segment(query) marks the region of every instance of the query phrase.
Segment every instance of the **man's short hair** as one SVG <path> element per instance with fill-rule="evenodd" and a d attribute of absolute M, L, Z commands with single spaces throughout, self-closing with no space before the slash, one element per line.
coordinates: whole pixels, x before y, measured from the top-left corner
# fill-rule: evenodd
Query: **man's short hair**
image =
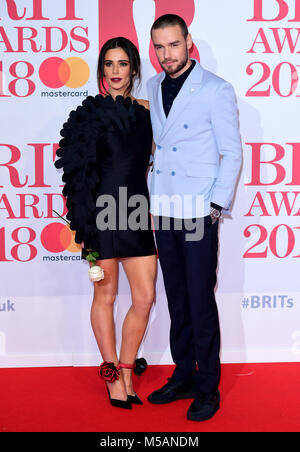
<path fill-rule="evenodd" d="M 167 14 L 160 16 L 153 24 L 151 28 L 151 37 L 152 35 L 152 31 L 157 29 L 164 28 L 170 26 L 174 26 L 179 25 L 185 38 L 188 36 L 188 29 L 186 23 L 180 16 L 173 14 Z"/>

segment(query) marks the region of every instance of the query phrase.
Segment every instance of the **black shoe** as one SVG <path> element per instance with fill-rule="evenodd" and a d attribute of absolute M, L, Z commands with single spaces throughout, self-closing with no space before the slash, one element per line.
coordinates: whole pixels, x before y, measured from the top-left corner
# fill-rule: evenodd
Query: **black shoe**
<path fill-rule="evenodd" d="M 187 419 L 195 421 L 204 421 L 210 419 L 216 412 L 220 406 L 220 395 L 218 391 L 214 393 L 203 393 L 197 396 L 189 408 L 187 412 Z"/>
<path fill-rule="evenodd" d="M 129 396 L 125 401 L 118 399 L 112 399 L 109 392 L 108 387 L 107 390 L 110 402 L 112 406 L 125 409 L 130 409 L 132 408 L 131 403 L 129 399 Z"/>
<path fill-rule="evenodd" d="M 121 368 L 130 369 L 134 369 L 134 370 L 137 375 L 141 375 L 147 367 L 147 363 L 145 359 L 143 358 L 142 358 L 135 361 L 135 364 L 127 364 L 120 362 L 119 361 L 118 369 L 123 369 Z M 135 395 L 128 395 L 128 401 L 133 404 L 142 405 L 144 404 L 135 392 Z"/>
<path fill-rule="evenodd" d="M 119 379 L 120 370 L 119 368 L 115 366 L 113 362 L 108 362 L 104 361 L 100 366 L 98 370 L 98 375 L 102 378 L 107 382 L 113 383 L 115 381 Z M 106 387 L 111 405 L 115 407 L 127 409 L 132 409 L 131 404 L 127 396 L 127 400 L 114 399 L 112 399 L 108 388 L 106 384 Z"/>
<path fill-rule="evenodd" d="M 168 377 L 168 383 L 161 388 L 151 393 L 148 397 L 148 401 L 155 404 L 163 404 L 171 402 L 182 399 L 193 398 L 196 396 L 193 386 L 194 386 L 194 380 L 182 381 L 175 381 Z"/>
<path fill-rule="evenodd" d="M 143 402 L 142 401 L 136 393 L 133 397 L 133 395 L 128 395 L 128 399 L 130 402 L 130 403 L 139 405 L 143 405 Z"/>

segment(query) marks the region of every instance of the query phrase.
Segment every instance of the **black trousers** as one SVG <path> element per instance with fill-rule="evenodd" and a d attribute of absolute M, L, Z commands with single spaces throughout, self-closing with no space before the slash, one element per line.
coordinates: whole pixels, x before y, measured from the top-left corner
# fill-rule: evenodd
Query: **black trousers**
<path fill-rule="evenodd" d="M 162 217 L 154 217 L 156 241 L 166 292 L 171 322 L 170 333 L 170 347 L 173 360 L 176 365 L 172 378 L 176 381 L 194 378 L 197 392 L 214 392 L 218 387 L 220 376 L 220 335 L 218 313 L 214 291 L 216 280 L 216 276 L 218 245 L 218 221 L 212 225 L 210 215 L 201 220 L 204 222 L 204 230 L 203 239 L 196 241 L 186 241 L 186 234 L 191 232 L 182 223 L 182 228 L 178 230 L 178 220 L 170 219 L 170 230 L 162 230 Z"/>

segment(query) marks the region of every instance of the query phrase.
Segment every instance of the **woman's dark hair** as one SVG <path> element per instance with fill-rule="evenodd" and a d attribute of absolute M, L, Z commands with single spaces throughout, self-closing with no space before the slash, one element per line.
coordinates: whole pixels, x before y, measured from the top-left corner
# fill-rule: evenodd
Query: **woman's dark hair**
<path fill-rule="evenodd" d="M 179 25 L 182 31 L 184 38 L 187 38 L 188 34 L 188 29 L 186 23 L 180 16 L 173 14 L 167 14 L 160 16 L 153 24 L 151 28 L 151 37 L 152 35 L 152 31 L 160 28 L 164 28 L 170 26 L 174 26 Z"/>
<path fill-rule="evenodd" d="M 100 52 L 97 69 L 97 78 L 99 90 L 101 94 L 107 94 L 108 92 L 104 84 L 104 66 L 105 56 L 107 51 L 113 49 L 120 48 L 124 50 L 128 57 L 130 66 L 130 81 L 129 85 L 124 94 L 125 96 L 130 94 L 132 90 L 135 79 L 138 79 L 140 82 L 141 74 L 141 65 L 139 53 L 135 45 L 131 41 L 126 38 L 122 37 L 117 37 L 108 40 L 103 46 Z"/>

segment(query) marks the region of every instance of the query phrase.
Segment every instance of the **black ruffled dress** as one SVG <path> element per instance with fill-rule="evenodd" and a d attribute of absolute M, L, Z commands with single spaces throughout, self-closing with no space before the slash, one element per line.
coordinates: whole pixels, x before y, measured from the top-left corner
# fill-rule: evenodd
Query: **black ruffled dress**
<path fill-rule="evenodd" d="M 117 96 L 116 101 L 110 96 L 97 95 L 93 97 L 89 95 L 76 110 L 71 111 L 68 120 L 61 131 L 62 138 L 59 143 L 59 148 L 56 153 L 59 158 L 55 163 L 55 168 L 63 168 L 62 179 L 65 184 L 62 193 L 67 199 L 66 205 L 68 209 L 67 217 L 71 229 L 76 231 L 75 242 L 80 244 L 84 240 L 85 249 L 91 249 L 99 252 L 99 259 L 153 255 L 156 251 L 149 210 L 149 197 L 146 176 L 152 144 L 152 133 L 149 110 L 127 97 Z"/>

